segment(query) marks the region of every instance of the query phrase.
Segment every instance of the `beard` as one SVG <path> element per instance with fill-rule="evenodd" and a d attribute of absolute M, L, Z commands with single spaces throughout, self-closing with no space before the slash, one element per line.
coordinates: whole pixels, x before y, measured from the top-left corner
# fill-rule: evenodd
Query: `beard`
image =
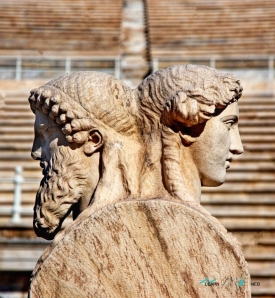
<path fill-rule="evenodd" d="M 64 220 L 70 213 L 73 205 L 77 203 L 83 196 L 86 192 L 88 182 L 87 178 L 89 169 L 85 162 L 82 161 L 79 152 L 68 147 L 60 146 L 52 156 L 49 162 L 41 162 L 44 177 L 41 181 L 39 189 L 36 196 L 36 200 L 34 208 L 34 213 L 33 224 L 35 232 L 38 236 L 49 240 L 53 239 L 58 231 L 59 231 Z"/>

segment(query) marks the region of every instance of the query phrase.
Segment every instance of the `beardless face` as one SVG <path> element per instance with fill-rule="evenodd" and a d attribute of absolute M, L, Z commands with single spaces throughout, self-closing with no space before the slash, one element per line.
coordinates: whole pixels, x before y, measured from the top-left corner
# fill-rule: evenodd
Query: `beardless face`
<path fill-rule="evenodd" d="M 67 214 L 71 211 L 72 205 L 78 203 L 80 211 L 86 208 L 98 183 L 99 177 L 99 152 L 96 152 L 90 156 L 84 154 L 82 147 L 78 146 L 69 146 L 61 129 L 55 122 L 41 111 L 36 110 L 35 131 L 35 137 L 32 150 L 32 157 L 37 160 L 40 160 L 40 166 L 42 167 L 44 177 L 41 182 L 36 198 L 34 222 L 34 228 L 39 235 L 48 239 L 53 239 L 56 229 L 59 228 Z"/>
<path fill-rule="evenodd" d="M 234 102 L 226 107 L 219 115 L 213 117 L 203 125 L 204 127 L 200 135 L 196 137 L 195 141 L 189 148 L 193 162 L 201 181 L 201 186 L 218 186 L 225 182 L 226 174 L 226 170 L 229 168 L 234 154 L 239 154 L 243 153 L 243 148 L 239 133 L 238 126 L 239 113 L 238 108 L 238 102 Z"/>

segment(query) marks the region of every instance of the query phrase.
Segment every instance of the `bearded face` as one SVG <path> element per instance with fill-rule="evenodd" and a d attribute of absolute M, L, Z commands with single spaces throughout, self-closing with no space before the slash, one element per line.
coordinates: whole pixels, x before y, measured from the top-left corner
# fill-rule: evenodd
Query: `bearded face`
<path fill-rule="evenodd" d="M 37 193 L 34 211 L 34 227 L 36 234 L 48 239 L 52 239 L 60 228 L 64 220 L 70 212 L 73 205 L 77 203 L 85 196 L 88 186 L 88 176 L 89 170 L 80 160 L 79 155 L 68 147 L 63 147 L 63 146 L 56 149 L 56 150 L 49 162 L 45 161 L 41 161 L 40 164 L 43 168 L 43 173 L 44 177 L 41 182 Z"/>
<path fill-rule="evenodd" d="M 52 240 L 61 227 L 63 221 L 72 209 L 73 205 L 77 205 L 80 212 L 88 206 L 99 179 L 99 151 L 90 156 L 85 155 L 81 146 L 74 147 L 67 142 L 61 129 L 54 121 L 37 109 L 36 113 L 35 130 L 35 137 L 32 150 L 32 157 L 40 161 L 40 165 L 43 169 L 43 173 L 44 177 L 41 181 L 39 189 L 37 193 L 34 209 L 34 230 L 38 236 Z"/>

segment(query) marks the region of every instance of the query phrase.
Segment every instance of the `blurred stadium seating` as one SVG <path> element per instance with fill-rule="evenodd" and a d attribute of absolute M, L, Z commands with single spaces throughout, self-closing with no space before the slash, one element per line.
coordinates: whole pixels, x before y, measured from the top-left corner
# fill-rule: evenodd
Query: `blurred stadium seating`
<path fill-rule="evenodd" d="M 148 63 L 153 71 L 174 64 L 185 63 L 204 64 L 235 73 L 243 81 L 244 94 L 239 103 L 240 109 L 240 131 L 246 153 L 237 157 L 228 173 L 227 182 L 219 188 L 203 188 L 202 204 L 215 216 L 243 243 L 243 251 L 248 262 L 253 282 L 260 282 L 260 286 L 252 286 L 253 297 L 275 297 L 275 291 L 275 154 L 275 144 L 274 140 L 275 126 L 274 68 L 275 46 L 275 2 L 271 0 L 218 0 L 206 1 L 170 0 L 146 0 L 144 8 L 145 30 L 148 48 Z M 27 100 L 29 90 L 43 84 L 50 78 L 69 71 L 94 69 L 120 75 L 121 71 L 119 61 L 124 54 L 121 46 L 122 34 L 121 28 L 123 4 L 123 0 L 96 0 L 92 1 L 50 0 L 40 2 L 32 0 L 1 0 L 0 5 L 0 102 L 3 97 L 6 101 L 0 112 L 0 267 L 0 296 L 7 297 L 9 292 L 20 294 L 27 291 L 28 278 L 36 261 L 46 245 L 45 241 L 36 238 L 32 230 L 32 208 L 41 173 L 38 162 L 31 159 L 30 154 L 33 136 L 33 128 L 34 116 L 31 112 Z M 14 204 L 14 180 L 16 166 L 22 166 L 24 180 L 22 184 L 20 222 L 11 221 L 15 213 Z M 140 0 L 127 0 L 126 2 L 144 2 Z"/>

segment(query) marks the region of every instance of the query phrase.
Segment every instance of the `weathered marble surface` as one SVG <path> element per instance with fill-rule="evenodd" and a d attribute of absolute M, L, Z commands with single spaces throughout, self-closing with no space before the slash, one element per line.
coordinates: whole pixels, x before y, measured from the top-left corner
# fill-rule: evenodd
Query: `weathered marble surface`
<path fill-rule="evenodd" d="M 220 229 L 213 223 L 210 216 L 206 216 L 182 204 L 161 200 L 150 200 L 148 201 L 132 201 L 122 202 L 103 208 L 82 220 L 62 240 L 58 242 L 42 255 L 43 262 L 37 264 L 30 290 L 30 297 L 124 297 L 210 297 L 250 297 L 247 277 L 249 276 L 244 258 L 234 238 Z M 211 280 L 216 279 L 215 284 L 211 286 L 199 283 L 208 277 Z M 225 281 L 230 277 L 235 278 L 234 283 Z M 246 285 L 238 285 L 243 277 Z"/>
<path fill-rule="evenodd" d="M 34 228 L 37 235 L 49 239 L 55 238 L 53 245 L 46 250 L 38 264 L 34 273 L 30 290 L 30 297 L 54 297 L 54 292 L 59 297 L 144 297 L 164 295 L 163 297 L 180 297 L 184 294 L 193 297 L 213 297 L 213 287 L 202 287 L 199 283 L 205 277 L 219 278 L 249 276 L 246 263 L 240 249 L 238 241 L 227 233 L 223 226 L 199 205 L 201 186 L 219 186 L 225 181 L 227 171 L 234 155 L 243 153 L 243 149 L 238 130 L 238 100 L 242 93 L 240 82 L 233 75 L 220 73 L 213 69 L 204 66 L 182 65 L 161 70 L 149 76 L 134 90 L 111 76 L 94 72 L 84 72 L 60 77 L 31 92 L 29 100 L 36 117 L 32 157 L 40 161 L 44 176 L 37 194 L 34 211 Z M 249 282 L 240 287 L 216 288 L 217 297 L 227 297 L 233 291 L 248 298 L 250 294 Z M 63 221 L 72 210 L 75 221 L 56 236 Z M 86 281 L 73 280 L 71 276 L 81 276 L 82 271 Z M 112 269 L 105 269 L 106 262 L 112 264 Z M 197 273 L 204 275 L 195 281 Z M 97 241 L 99 234 L 103 243 Z M 196 257 L 187 258 L 188 254 Z"/>

